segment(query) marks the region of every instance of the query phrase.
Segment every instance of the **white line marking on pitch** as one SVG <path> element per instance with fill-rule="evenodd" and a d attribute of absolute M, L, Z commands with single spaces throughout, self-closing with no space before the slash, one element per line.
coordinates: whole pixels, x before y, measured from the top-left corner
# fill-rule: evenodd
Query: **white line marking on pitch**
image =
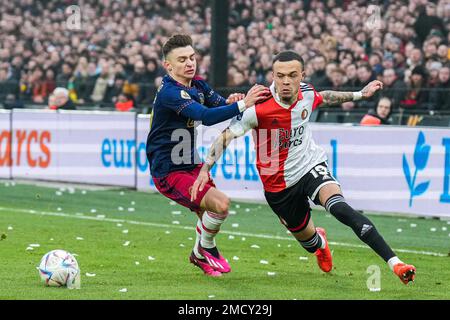
<path fill-rule="evenodd" d="M 18 212 L 36 215 L 51 216 L 87 220 L 120 223 L 128 223 L 130 224 L 165 228 L 179 229 L 193 231 L 193 227 L 168 224 L 155 223 L 122 219 L 105 218 L 101 218 L 90 216 L 79 216 L 57 212 L 47 212 L 34 210 L 24 209 L 8 208 L 0 207 L 0 211 L 9 211 Z M 270 239 L 294 241 L 294 238 L 277 236 L 274 235 L 258 234 L 221 230 L 220 233 L 238 236 L 246 236 L 266 239 Z M 398 252 L 433 256 L 446 257 L 449 255 L 437 252 L 421 251 L 403 249 L 394 249 L 393 250 Z M 329 244 L 339 246 L 358 248 L 371 249 L 367 246 L 363 245 L 335 242 L 330 241 Z"/>

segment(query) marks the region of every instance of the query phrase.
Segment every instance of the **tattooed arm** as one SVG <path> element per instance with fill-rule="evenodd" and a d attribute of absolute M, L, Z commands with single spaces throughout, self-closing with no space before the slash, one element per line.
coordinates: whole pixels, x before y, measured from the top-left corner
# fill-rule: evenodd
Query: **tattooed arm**
<path fill-rule="evenodd" d="M 222 155 L 224 151 L 228 146 L 232 140 L 238 137 L 228 128 L 221 133 L 221 134 L 214 142 L 210 148 L 205 162 L 201 169 L 197 178 L 193 185 L 191 193 L 191 201 L 195 201 L 199 192 L 201 192 L 206 184 L 210 179 L 209 172 L 215 163 Z"/>
<path fill-rule="evenodd" d="M 365 86 L 361 91 L 357 92 L 346 92 L 326 90 L 319 93 L 323 99 L 323 104 L 329 105 L 336 104 L 342 104 L 342 103 L 356 100 L 365 99 L 372 97 L 377 91 L 383 89 L 383 82 L 375 80 Z"/>

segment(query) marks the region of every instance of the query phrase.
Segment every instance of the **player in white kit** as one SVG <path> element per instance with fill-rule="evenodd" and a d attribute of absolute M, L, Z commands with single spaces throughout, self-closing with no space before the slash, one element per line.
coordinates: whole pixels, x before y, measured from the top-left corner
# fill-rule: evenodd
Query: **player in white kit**
<path fill-rule="evenodd" d="M 279 219 L 307 251 L 316 255 L 319 266 L 324 272 L 330 272 L 332 268 L 332 258 L 324 229 L 315 227 L 311 217 L 311 211 L 308 198 L 316 204 L 321 205 L 341 222 L 350 227 L 358 237 L 387 262 L 391 270 L 406 284 L 414 280 L 416 270 L 414 266 L 403 263 L 396 255 L 378 232 L 372 222 L 366 217 L 352 208 L 346 203 L 339 185 L 328 169 L 326 152 L 314 143 L 309 125 L 309 116 L 321 103 L 330 104 L 369 98 L 384 86 L 377 80 L 371 82 L 359 92 L 323 91 L 319 93 L 310 85 L 302 82 L 305 75 L 303 59 L 294 51 L 282 51 L 273 60 L 273 74 L 274 82 L 271 86 L 272 98 L 246 110 L 240 115 L 233 119 L 229 127 L 222 132 L 209 151 L 207 159 L 198 177 L 193 186 L 191 196 L 194 200 L 209 180 L 209 171 L 232 140 L 243 135 L 249 130 L 254 129 L 253 135 L 256 152 L 256 165 L 264 187 L 266 200 Z"/>

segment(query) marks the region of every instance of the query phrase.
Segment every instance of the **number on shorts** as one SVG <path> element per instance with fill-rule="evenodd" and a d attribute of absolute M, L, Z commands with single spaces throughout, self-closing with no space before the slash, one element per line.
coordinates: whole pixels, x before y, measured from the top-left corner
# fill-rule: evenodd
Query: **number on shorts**
<path fill-rule="evenodd" d="M 320 175 L 324 176 L 328 174 L 328 168 L 322 165 L 318 165 L 310 171 L 314 178 L 318 178 L 319 176 Z"/>

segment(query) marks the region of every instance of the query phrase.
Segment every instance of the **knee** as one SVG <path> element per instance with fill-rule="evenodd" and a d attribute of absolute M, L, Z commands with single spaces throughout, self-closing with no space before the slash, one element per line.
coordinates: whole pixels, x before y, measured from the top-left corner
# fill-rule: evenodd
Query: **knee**
<path fill-rule="evenodd" d="M 228 212 L 230 204 L 230 199 L 227 197 L 225 197 L 219 201 L 217 205 L 217 214 L 220 215 L 224 218 L 225 218 L 228 216 Z"/>

